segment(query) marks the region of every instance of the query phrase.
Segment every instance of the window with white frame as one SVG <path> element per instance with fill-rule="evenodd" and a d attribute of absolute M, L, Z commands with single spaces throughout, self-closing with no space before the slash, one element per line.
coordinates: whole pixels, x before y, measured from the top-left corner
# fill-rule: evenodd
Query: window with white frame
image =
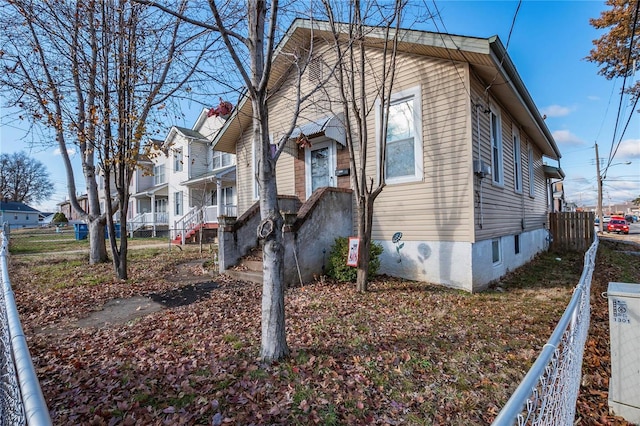
<path fill-rule="evenodd" d="M 387 127 L 385 177 L 386 182 L 390 184 L 422 180 L 423 174 L 422 114 L 421 109 L 421 90 L 419 86 L 392 95 L 389 107 L 389 115 Z M 382 116 L 382 105 L 378 100 L 376 111 L 376 121 L 379 125 Z M 380 134 L 377 138 L 380 142 Z"/>
<path fill-rule="evenodd" d="M 533 148 L 530 144 L 528 147 L 528 163 L 529 185 L 529 194 L 532 198 L 535 196 L 535 182 L 534 161 L 534 157 Z"/>
<path fill-rule="evenodd" d="M 501 261 L 501 242 L 500 238 L 497 238 L 492 240 L 492 262 L 495 266 L 495 264 L 499 264 Z"/>
<path fill-rule="evenodd" d="M 174 172 L 179 172 L 183 171 L 183 153 L 182 148 L 178 148 L 174 150 Z"/>
<path fill-rule="evenodd" d="M 521 143 L 519 130 L 514 126 L 512 131 L 513 135 L 513 158 L 514 180 L 514 189 L 516 193 L 522 193 L 522 170 L 521 147 Z"/>
<path fill-rule="evenodd" d="M 157 185 L 165 183 L 166 179 L 165 174 L 165 170 L 164 165 L 160 164 L 162 165 L 154 165 L 153 169 L 154 179 L 154 185 Z"/>
<path fill-rule="evenodd" d="M 175 210 L 174 208 L 175 215 L 182 215 L 183 213 L 183 191 L 178 191 L 174 193 L 174 204 Z"/>
<path fill-rule="evenodd" d="M 228 206 L 235 206 L 235 187 L 224 187 L 220 189 L 221 197 L 221 203 L 223 207 Z M 216 206 L 218 202 L 218 191 L 214 189 L 211 193 L 211 205 Z"/>
<path fill-rule="evenodd" d="M 502 139 L 501 120 L 498 109 L 491 105 L 490 118 L 491 141 L 492 153 L 493 184 L 503 185 L 503 148 Z"/>
<path fill-rule="evenodd" d="M 212 170 L 214 170 L 234 164 L 233 155 L 229 153 L 218 151 L 213 151 L 213 159 Z"/>

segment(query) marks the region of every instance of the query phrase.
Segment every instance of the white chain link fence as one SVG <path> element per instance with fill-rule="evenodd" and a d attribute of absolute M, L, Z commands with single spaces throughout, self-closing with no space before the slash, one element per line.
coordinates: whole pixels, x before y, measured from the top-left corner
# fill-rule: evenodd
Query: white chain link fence
<path fill-rule="evenodd" d="M 8 226 L 4 223 L 0 238 L 0 269 L 2 284 L 0 298 L 0 425 L 15 426 L 27 425 L 50 426 L 51 420 L 28 349 L 20 321 L 8 273 Z"/>
<path fill-rule="evenodd" d="M 596 235 L 595 240 L 585 255 L 583 272 L 572 297 L 564 313 L 550 338 L 543 348 L 539 356 L 514 393 L 493 422 L 493 426 L 517 425 L 570 425 L 574 424 L 577 397 L 580 385 L 583 355 L 590 322 L 590 291 L 598 245 L 598 239 Z"/>

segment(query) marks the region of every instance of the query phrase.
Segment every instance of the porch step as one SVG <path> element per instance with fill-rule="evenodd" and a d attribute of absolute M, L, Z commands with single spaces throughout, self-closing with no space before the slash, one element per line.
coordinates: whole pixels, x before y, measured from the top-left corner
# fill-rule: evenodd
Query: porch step
<path fill-rule="evenodd" d="M 226 275 L 236 280 L 243 281 L 251 282 L 261 284 L 263 283 L 263 275 L 262 271 L 240 270 L 234 269 L 233 268 L 225 270 L 225 275 Z"/>
<path fill-rule="evenodd" d="M 263 272 L 262 251 L 260 248 L 253 249 L 249 254 L 240 259 L 239 264 L 226 270 L 224 273 L 234 279 L 251 282 L 262 284 L 263 282 Z"/>

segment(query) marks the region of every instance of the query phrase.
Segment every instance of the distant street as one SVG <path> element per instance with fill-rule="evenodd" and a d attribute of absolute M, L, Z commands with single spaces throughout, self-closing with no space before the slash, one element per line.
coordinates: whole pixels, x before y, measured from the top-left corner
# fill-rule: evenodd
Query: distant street
<path fill-rule="evenodd" d="M 629 224 L 629 234 L 620 234 L 604 232 L 600 235 L 600 238 L 609 239 L 623 240 L 633 242 L 640 245 L 640 222 L 635 223 Z"/>

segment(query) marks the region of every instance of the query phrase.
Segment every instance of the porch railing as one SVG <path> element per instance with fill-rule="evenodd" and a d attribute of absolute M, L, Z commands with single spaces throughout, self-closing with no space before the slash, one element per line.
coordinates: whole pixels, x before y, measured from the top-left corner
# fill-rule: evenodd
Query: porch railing
<path fill-rule="evenodd" d="M 128 227 L 130 232 L 134 232 L 139 229 L 147 226 L 160 225 L 168 225 L 168 213 L 164 212 L 158 212 L 152 213 L 148 212 L 146 213 L 142 213 L 137 215 L 133 218 L 128 221 Z"/>
<path fill-rule="evenodd" d="M 1 235 L 0 258 L 0 269 L 2 280 L 2 291 L 0 295 L 0 370 L 2 374 L 0 378 L 0 425 L 36 425 L 48 426 L 52 424 L 48 409 L 41 390 L 22 328 L 8 274 L 9 233 L 8 224 L 4 223 Z"/>
<path fill-rule="evenodd" d="M 222 214 L 219 214 L 218 210 L 218 206 L 204 206 L 200 208 L 194 207 L 180 219 L 174 222 L 174 232 L 171 238 L 175 238 L 180 234 L 182 243 L 184 244 L 186 233 L 203 223 L 205 224 L 218 223 L 218 217 L 222 215 L 229 216 L 237 216 L 237 205 L 222 205 Z"/>
<path fill-rule="evenodd" d="M 577 398 L 581 380 L 582 360 L 590 322 L 590 291 L 598 245 L 598 239 L 596 234 L 594 241 L 585 255 L 583 271 L 572 297 L 564 313 L 548 341 L 544 346 L 539 356 L 494 421 L 492 426 L 521 425 L 574 425 Z"/>

